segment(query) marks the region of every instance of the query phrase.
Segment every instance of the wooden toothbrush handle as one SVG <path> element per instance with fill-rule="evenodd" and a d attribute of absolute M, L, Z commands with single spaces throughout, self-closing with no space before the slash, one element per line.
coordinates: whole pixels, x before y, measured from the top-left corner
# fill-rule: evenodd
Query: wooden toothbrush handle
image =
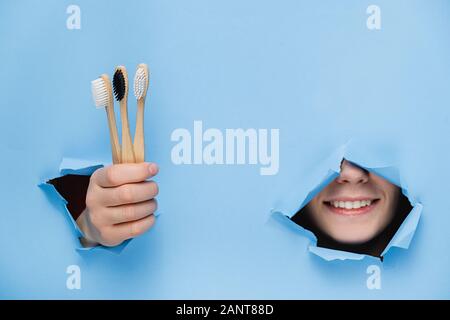
<path fill-rule="evenodd" d="M 134 140 L 134 150 L 137 164 L 145 161 L 145 154 L 144 131 L 144 114 L 145 98 L 142 98 L 137 101 L 137 109 L 136 126 Z"/>
<path fill-rule="evenodd" d="M 135 163 L 135 159 L 132 140 L 131 138 L 129 126 L 126 99 L 122 99 L 120 102 L 121 119 L 122 129 L 122 153 L 121 157 L 122 163 Z"/>
<path fill-rule="evenodd" d="M 119 141 L 118 136 L 117 128 L 113 105 L 108 105 L 110 106 L 106 106 L 106 111 L 108 120 L 108 124 L 110 135 L 110 139 L 112 151 L 112 154 L 113 164 L 117 164 L 121 163 L 121 153 Z"/>

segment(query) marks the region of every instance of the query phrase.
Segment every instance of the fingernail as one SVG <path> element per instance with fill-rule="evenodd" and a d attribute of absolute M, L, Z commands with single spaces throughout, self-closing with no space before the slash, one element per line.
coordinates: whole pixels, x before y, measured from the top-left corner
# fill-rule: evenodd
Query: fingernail
<path fill-rule="evenodd" d="M 152 163 L 149 166 L 149 171 L 151 175 L 155 175 L 158 171 L 158 166 L 156 164 Z"/>

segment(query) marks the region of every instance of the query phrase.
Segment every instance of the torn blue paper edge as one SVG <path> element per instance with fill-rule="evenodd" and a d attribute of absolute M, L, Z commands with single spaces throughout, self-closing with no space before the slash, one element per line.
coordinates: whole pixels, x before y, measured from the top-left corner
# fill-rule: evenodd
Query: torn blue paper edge
<path fill-rule="evenodd" d="M 408 249 L 418 224 L 424 206 L 419 202 L 409 193 L 409 189 L 401 178 L 399 171 L 396 167 L 392 165 L 375 167 L 369 167 L 361 163 L 361 161 L 352 161 L 351 152 L 349 152 L 350 142 L 342 146 L 313 171 L 306 176 L 302 176 L 301 179 L 294 179 L 294 181 L 304 181 L 300 187 L 297 183 L 293 189 L 276 204 L 271 211 L 271 216 L 286 226 L 290 226 L 295 225 L 298 232 L 302 235 L 309 239 L 311 243 L 308 247 L 308 251 L 328 261 L 337 260 L 361 260 L 368 255 L 320 247 L 317 246 L 317 238 L 312 232 L 296 224 L 291 219 L 296 213 L 308 203 L 326 186 L 339 176 L 341 163 L 344 159 L 353 163 L 383 178 L 400 187 L 402 192 L 408 199 L 412 207 L 412 209 L 382 253 L 383 258 L 392 246 L 407 249 Z M 298 203 L 300 199 L 301 203 L 299 207 Z"/>
<path fill-rule="evenodd" d="M 96 170 L 105 166 L 105 162 L 93 161 L 71 158 L 63 158 L 59 168 L 60 177 L 70 174 L 77 175 L 90 175 Z M 39 184 L 39 187 L 47 193 L 51 197 L 56 197 L 58 201 L 62 203 L 65 209 L 65 213 L 71 222 L 76 236 L 78 239 L 84 236 L 82 231 L 79 228 L 75 220 L 74 220 L 67 207 L 67 202 L 56 189 L 52 184 L 46 182 L 54 178 L 49 178 Z M 76 250 L 81 252 L 86 251 L 90 251 L 94 249 L 103 249 L 114 253 L 119 254 L 131 240 L 130 239 L 117 246 L 113 247 L 108 247 L 100 245 L 92 247 L 83 247 L 80 242 Z"/>

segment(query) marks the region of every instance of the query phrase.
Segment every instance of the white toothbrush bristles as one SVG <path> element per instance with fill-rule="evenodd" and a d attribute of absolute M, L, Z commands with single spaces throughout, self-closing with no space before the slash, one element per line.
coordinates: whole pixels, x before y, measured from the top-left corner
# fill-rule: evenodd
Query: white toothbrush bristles
<path fill-rule="evenodd" d="M 148 74 L 145 66 L 139 66 L 136 72 L 134 80 L 134 93 L 137 100 L 143 98 L 146 93 L 146 92 L 148 85 Z"/>
<path fill-rule="evenodd" d="M 108 105 L 109 101 L 109 97 L 107 88 L 104 79 L 100 78 L 97 79 L 92 81 L 91 82 L 91 86 L 93 99 L 96 107 L 99 108 L 105 107 Z"/>

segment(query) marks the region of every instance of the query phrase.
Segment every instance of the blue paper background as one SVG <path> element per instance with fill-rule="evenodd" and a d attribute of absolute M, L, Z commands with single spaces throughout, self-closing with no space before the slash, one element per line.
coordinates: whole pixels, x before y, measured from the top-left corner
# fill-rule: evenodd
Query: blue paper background
<path fill-rule="evenodd" d="M 3 151 L 0 163 L 2 169 L 0 241 L 0 298 L 377 298 L 450 298 L 450 203 L 447 199 L 450 156 L 449 142 L 450 88 L 450 2 L 446 0 L 420 1 L 293 1 L 235 1 L 179 0 L 161 1 L 52 1 L 1 1 L 0 10 L 1 111 L 0 142 Z M 146 112 L 146 150 L 149 160 L 159 163 L 160 215 L 154 229 L 142 237 L 131 241 L 120 255 L 100 250 L 81 253 L 74 250 L 78 242 L 60 204 L 50 199 L 37 185 L 47 178 L 57 176 L 60 161 L 65 156 L 96 160 L 108 158 L 110 150 L 105 112 L 94 109 L 90 93 L 90 81 L 105 71 L 111 75 L 116 64 L 127 65 L 130 75 L 139 62 L 146 62 L 151 70 L 150 96 Z M 310 240 L 272 220 L 270 211 L 291 188 L 297 177 L 305 176 L 322 160 L 352 137 L 359 140 L 352 152 L 354 158 L 381 165 L 397 163 L 410 189 L 425 207 L 409 250 L 392 249 L 383 263 L 375 259 L 327 262 L 307 252 Z M 202 120 L 205 128 L 280 128 L 280 171 L 276 176 L 259 176 L 259 166 L 173 166 L 170 157 L 170 135 L 175 128 L 192 128 L 194 120 Z M 371 3 L 381 7 L 382 29 L 374 32 L 366 28 L 366 9 Z M 73 264 L 81 266 L 82 290 L 66 289 L 66 267 Z M 81 30 L 66 29 L 66 9 L 71 3 L 81 6 Z M 368 290 L 366 268 L 373 263 L 382 269 L 382 290 Z"/>

